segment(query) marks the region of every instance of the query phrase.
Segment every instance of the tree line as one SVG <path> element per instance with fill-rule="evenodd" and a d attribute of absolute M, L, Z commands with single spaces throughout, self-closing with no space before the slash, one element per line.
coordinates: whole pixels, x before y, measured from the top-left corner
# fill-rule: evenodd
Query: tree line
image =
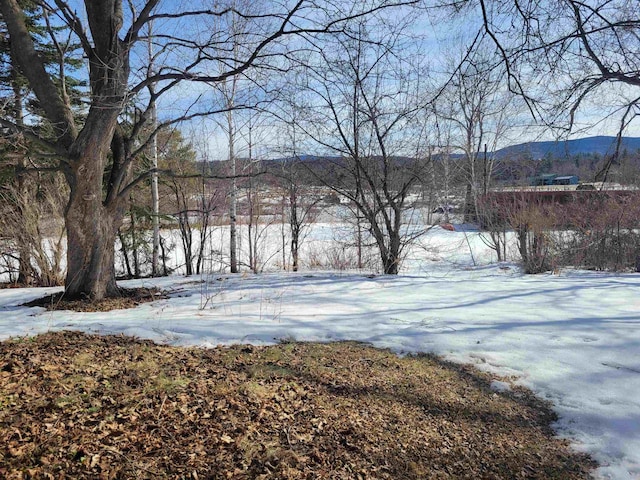
<path fill-rule="evenodd" d="M 451 153 L 463 152 L 466 194 L 474 206 L 487 190 L 499 164 L 483 152 L 520 133 L 526 122 L 562 133 L 578 131 L 597 120 L 615 122 L 620 139 L 638 116 L 639 56 L 636 48 L 640 19 L 634 0 L 580 2 L 571 0 L 527 2 L 468 0 L 452 3 L 423 0 L 370 0 L 355 2 L 280 1 L 266 2 L 198 0 L 179 7 L 168 2 L 104 0 L 73 3 L 62 0 L 0 0 L 1 114 L 4 206 L 12 205 L 11 216 L 22 239 L 15 252 L 22 279 L 39 276 L 42 283 L 59 281 L 60 259 L 37 261 L 43 244 L 35 239 L 45 227 L 57 250 L 66 238 L 66 295 L 94 299 L 118 295 L 114 250 L 117 237 L 134 252 L 136 240 L 125 230 L 145 215 L 155 223 L 160 212 L 135 212 L 142 186 L 152 187 L 158 178 L 173 195 L 176 213 L 195 198 L 182 187 L 189 180 L 203 190 L 212 186 L 184 168 L 194 164 L 191 151 L 179 140 L 180 132 L 204 119 L 225 134 L 229 171 L 219 176 L 229 190 L 227 206 L 214 205 L 215 193 L 202 191 L 199 211 L 225 207 L 231 222 L 230 270 L 238 270 L 234 233 L 238 180 L 251 182 L 262 174 L 257 166 L 259 133 L 278 138 L 267 143 L 304 169 L 303 153 L 314 152 L 330 161 L 306 171 L 348 201 L 377 248 L 384 273 L 396 273 L 404 250 L 421 231 L 405 227 L 416 189 L 448 190 Z M 290 229 L 296 231 L 306 215 L 298 209 L 299 187 L 286 172 L 278 173 L 288 197 Z M 207 229 L 191 230 L 189 208 L 177 216 L 186 252 L 190 236 Z M 152 259 L 154 273 L 159 273 L 160 242 L 154 237 Z M 174 149 L 164 165 L 156 163 L 163 143 Z M 62 215 L 64 230 L 41 221 Z M 139 261 L 134 255 L 125 262 L 133 274 Z M 615 166 L 615 155 L 602 166 L 604 172 Z M 239 169 L 236 163 L 242 156 L 251 160 Z M 447 44 L 438 49 L 437 38 Z"/>

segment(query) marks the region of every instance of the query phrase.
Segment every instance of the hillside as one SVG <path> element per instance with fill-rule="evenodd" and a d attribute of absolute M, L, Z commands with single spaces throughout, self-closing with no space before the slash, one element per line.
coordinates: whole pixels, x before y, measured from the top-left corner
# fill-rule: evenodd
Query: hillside
<path fill-rule="evenodd" d="M 608 136 L 597 136 L 579 139 L 563 141 L 554 141 L 528 142 L 506 147 L 495 152 L 498 159 L 518 157 L 526 155 L 534 159 L 540 159 L 550 154 L 553 158 L 560 158 L 583 154 L 598 154 L 603 156 L 614 152 L 616 144 L 616 137 Z M 633 151 L 640 149 L 640 137 L 624 137 L 622 141 L 622 149 Z"/>

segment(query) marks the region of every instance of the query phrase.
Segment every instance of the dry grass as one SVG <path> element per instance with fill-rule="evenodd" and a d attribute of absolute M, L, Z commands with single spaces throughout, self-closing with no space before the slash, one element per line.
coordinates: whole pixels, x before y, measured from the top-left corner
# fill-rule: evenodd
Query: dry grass
<path fill-rule="evenodd" d="M 268 347 L 238 346 L 209 349 L 172 348 L 121 336 L 101 337 L 68 332 L 7 341 L 0 344 L 0 478 L 94 478 L 331 479 L 354 478 L 409 479 L 446 479 L 587 478 L 594 462 L 572 451 L 551 432 L 552 411 L 529 392 L 518 388 L 502 395 L 489 390 L 489 376 L 427 356 L 400 358 L 390 352 L 355 343 L 289 343 Z"/>

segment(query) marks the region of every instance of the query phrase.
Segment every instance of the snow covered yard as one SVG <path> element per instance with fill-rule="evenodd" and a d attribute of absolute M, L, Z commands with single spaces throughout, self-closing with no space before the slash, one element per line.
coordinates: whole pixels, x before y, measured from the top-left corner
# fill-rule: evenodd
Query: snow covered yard
<path fill-rule="evenodd" d="M 105 334 L 122 333 L 173 345 L 212 345 L 238 343 L 269 344 L 285 339 L 329 341 L 347 339 L 363 341 L 399 352 L 433 352 L 512 378 L 514 383 L 525 385 L 553 403 L 560 418 L 557 427 L 559 435 L 571 439 L 576 449 L 592 454 L 602 465 L 595 473 L 602 478 L 626 479 L 640 478 L 640 299 L 640 276 L 632 274 L 619 275 L 569 271 L 556 275 L 524 276 L 513 266 L 484 265 L 475 267 L 451 263 L 453 256 L 463 257 L 467 243 L 460 237 L 457 252 L 449 252 L 448 261 L 436 257 L 416 263 L 409 272 L 395 277 L 329 272 L 271 273 L 260 275 L 216 275 L 208 277 L 177 277 L 121 283 L 125 286 L 157 286 L 172 292 L 170 298 L 128 310 L 92 313 L 48 312 L 38 308 L 19 307 L 21 303 L 57 290 L 53 289 L 9 289 L 0 291 L 0 338 L 66 329 Z M 496 389 L 507 387 L 496 383 Z"/>

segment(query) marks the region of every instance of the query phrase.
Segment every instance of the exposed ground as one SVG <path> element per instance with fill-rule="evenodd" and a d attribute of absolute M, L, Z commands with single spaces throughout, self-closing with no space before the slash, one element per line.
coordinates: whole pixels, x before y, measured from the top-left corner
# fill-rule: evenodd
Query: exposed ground
<path fill-rule="evenodd" d="M 400 358 L 390 352 L 351 342 L 327 344 L 285 343 L 269 347 L 239 346 L 204 349 L 173 348 L 121 336 L 92 336 L 70 332 L 62 332 L 0 342 L 0 478 L 262 478 L 295 479 L 336 478 L 441 479 L 587 478 L 593 464 L 588 458 L 571 452 L 563 441 L 554 438 L 549 425 L 555 418 L 549 408 L 526 390 L 516 389 L 500 394 L 489 389 L 492 377 L 427 356 Z"/>
<path fill-rule="evenodd" d="M 99 301 L 92 301 L 88 299 L 66 299 L 64 291 L 36 299 L 32 301 L 25 303 L 25 306 L 34 307 L 43 307 L 50 311 L 55 310 L 67 310 L 79 312 L 93 312 L 132 308 L 140 304 L 155 301 L 160 299 L 167 298 L 166 294 L 160 290 L 155 288 L 141 288 L 120 288 L 121 297 L 106 298 Z"/>

